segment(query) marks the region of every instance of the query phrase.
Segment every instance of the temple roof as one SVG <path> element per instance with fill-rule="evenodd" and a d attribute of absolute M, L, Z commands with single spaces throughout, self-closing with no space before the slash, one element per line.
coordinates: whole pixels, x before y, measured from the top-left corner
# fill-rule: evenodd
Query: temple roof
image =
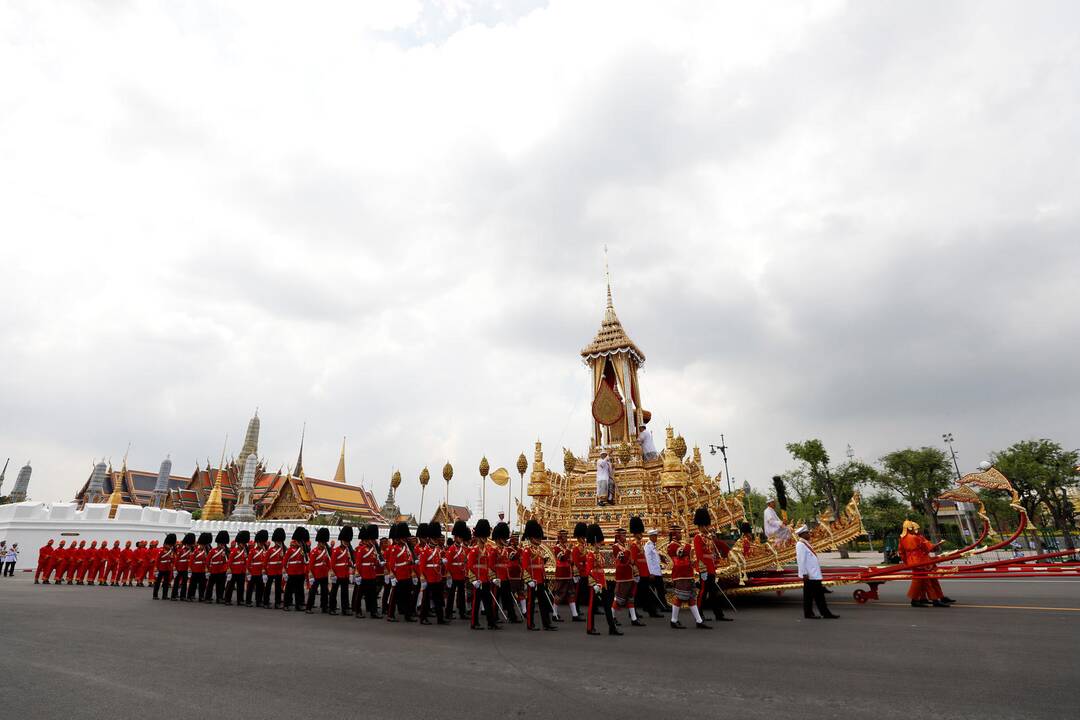
<path fill-rule="evenodd" d="M 581 351 L 581 355 L 586 361 L 593 358 L 625 352 L 633 356 L 640 366 L 645 362 L 645 356 L 629 337 L 623 328 L 614 310 L 611 293 L 610 285 L 608 285 L 607 294 L 607 305 L 600 329 L 592 342 Z"/>

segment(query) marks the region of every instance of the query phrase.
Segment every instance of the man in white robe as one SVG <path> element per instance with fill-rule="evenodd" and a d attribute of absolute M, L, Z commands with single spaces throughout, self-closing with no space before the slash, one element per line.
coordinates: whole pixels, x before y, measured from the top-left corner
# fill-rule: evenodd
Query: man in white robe
<path fill-rule="evenodd" d="M 769 498 L 764 514 L 764 528 L 767 539 L 774 544 L 782 544 L 791 540 L 791 531 L 784 523 L 775 509 L 776 499 Z"/>
<path fill-rule="evenodd" d="M 597 493 L 597 501 L 599 505 L 605 505 L 614 502 L 615 490 L 612 465 L 607 451 L 603 451 L 596 463 Z"/>
<path fill-rule="evenodd" d="M 658 458 L 658 453 L 656 449 L 651 431 L 647 429 L 647 426 L 643 424 L 639 428 L 637 440 L 641 448 L 643 455 L 643 459 L 647 461 Z"/>

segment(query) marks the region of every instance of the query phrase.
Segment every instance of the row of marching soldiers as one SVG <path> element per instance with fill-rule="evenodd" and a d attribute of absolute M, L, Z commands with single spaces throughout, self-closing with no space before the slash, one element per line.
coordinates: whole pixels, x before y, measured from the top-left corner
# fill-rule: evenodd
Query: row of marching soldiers
<path fill-rule="evenodd" d="M 119 540 L 114 540 L 110 548 L 107 540 L 91 541 L 88 547 L 85 540 L 72 542 L 69 546 L 65 539 L 54 545 L 54 539 L 50 539 L 39 550 L 33 583 L 93 586 L 143 586 L 151 577 L 158 556 L 162 551 L 157 540 L 126 541 L 122 548 Z"/>
<path fill-rule="evenodd" d="M 410 622 L 448 624 L 455 614 L 475 628 L 500 629 L 500 622 L 523 623 L 530 630 L 556 630 L 560 605 L 568 605 L 572 621 L 585 623 L 586 633 L 597 634 L 594 616 L 603 614 L 611 635 L 622 635 L 614 613 L 625 607 L 632 626 L 645 626 L 636 609 L 645 604 L 652 616 L 667 608 L 654 530 L 646 543 L 641 519 L 630 518 L 630 540 L 625 529 L 617 529 L 611 549 L 615 584 L 608 586 L 603 531 L 598 524 L 577 523 L 571 543 L 564 529 L 550 548 L 544 545 L 544 530 L 536 520 L 527 521 L 521 542 L 504 521 L 493 526 L 483 518 L 470 530 L 462 520 L 454 524 L 448 544 L 440 523 L 420 524 L 414 538 L 405 522 L 395 524 L 381 541 L 377 525 L 361 526 L 355 549 L 353 527 L 343 527 L 332 544 L 328 528 L 319 528 L 312 545 L 308 529 L 298 526 L 286 546 L 284 529 L 258 531 L 253 538 L 242 529 L 231 543 L 228 531 L 221 530 L 211 544 L 211 533 L 187 534 L 180 542 L 170 533 L 156 562 L 153 598 L 249 606 L 313 612 L 317 600 L 322 613 Z M 672 565 L 671 628 L 681 629 L 680 607 L 688 606 L 698 629 L 710 629 L 698 606 L 710 606 L 717 620 L 726 620 L 718 598 L 723 597 L 715 578 L 716 559 L 726 548 L 709 531 L 708 511 L 701 509 L 694 518 L 700 529 L 691 542 L 684 542 L 680 527 L 672 528 L 666 550 Z M 553 560 L 554 574 L 549 578 L 548 560 Z"/>

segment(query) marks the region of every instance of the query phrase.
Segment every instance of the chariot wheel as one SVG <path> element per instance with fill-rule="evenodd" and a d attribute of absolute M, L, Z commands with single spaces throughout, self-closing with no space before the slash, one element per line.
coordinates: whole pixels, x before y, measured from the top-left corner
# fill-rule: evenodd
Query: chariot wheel
<path fill-rule="evenodd" d="M 868 599 L 865 591 L 861 589 L 856 589 L 853 593 L 853 597 L 855 601 L 859 604 L 865 604 Z"/>

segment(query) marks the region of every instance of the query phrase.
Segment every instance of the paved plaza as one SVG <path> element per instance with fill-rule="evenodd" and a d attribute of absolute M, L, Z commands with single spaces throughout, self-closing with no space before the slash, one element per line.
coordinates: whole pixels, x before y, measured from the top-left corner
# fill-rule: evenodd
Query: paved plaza
<path fill-rule="evenodd" d="M 580 624 L 563 623 L 558 633 L 529 633 L 514 625 L 499 631 L 471 631 L 461 622 L 442 627 L 230 607 L 153 601 L 145 589 L 34 586 L 28 574 L 0 583 L 0 616 L 3 626 L 0 659 L 5 717 L 104 718 L 375 717 L 379 718 L 552 717 L 712 717 L 775 718 L 808 713 L 818 717 L 1072 718 L 1080 702 L 1075 650 L 1080 639 L 1080 583 L 1075 581 L 951 582 L 946 591 L 961 603 L 952 609 L 907 608 L 901 583 L 885 585 L 879 603 L 857 607 L 843 587 L 830 597 L 840 621 L 803 621 L 799 593 L 740 599 L 736 623 L 718 624 L 713 631 L 670 631 L 664 619 L 650 620 L 647 628 L 624 627 L 625 637 L 587 637 Z"/>

